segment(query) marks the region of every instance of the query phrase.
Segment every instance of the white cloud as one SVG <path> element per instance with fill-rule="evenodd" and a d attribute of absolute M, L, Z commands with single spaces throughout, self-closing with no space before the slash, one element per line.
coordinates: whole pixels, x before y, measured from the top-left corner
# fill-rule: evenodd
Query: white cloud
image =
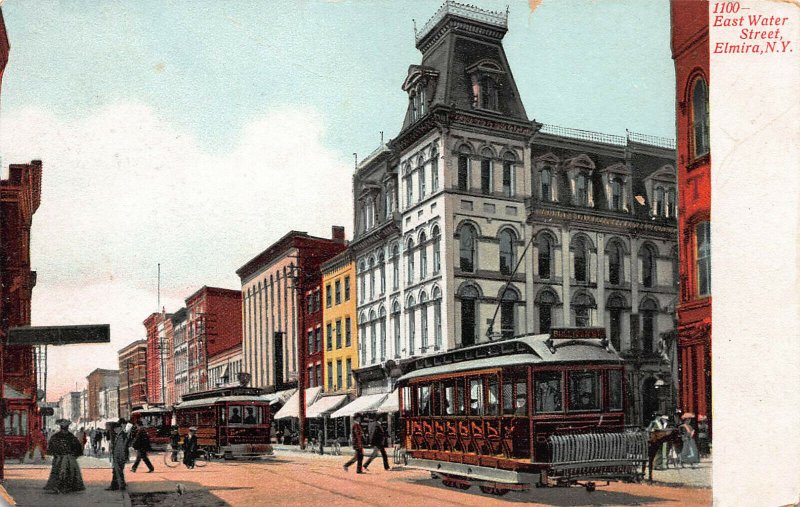
<path fill-rule="evenodd" d="M 71 388 L 95 367 L 115 367 L 117 349 L 144 335 L 143 319 L 156 308 L 156 264 L 162 265 L 162 299 L 169 312 L 177 309 L 185 297 L 204 284 L 238 288 L 236 269 L 290 229 L 305 230 L 312 234 L 329 236 L 331 224 L 345 225 L 349 231 L 352 223 L 351 172 L 350 159 L 324 147 L 325 119 L 311 109 L 287 106 L 270 110 L 243 127 L 236 145 L 225 153 L 208 153 L 192 134 L 178 129 L 141 104 L 118 103 L 78 119 L 60 118 L 35 107 L 3 115 L 1 138 L 4 164 L 43 160 L 42 205 L 34 217 L 32 233 L 32 265 L 39 274 L 33 305 L 33 324 L 112 323 L 112 346 L 91 345 L 50 350 L 49 398 Z"/>

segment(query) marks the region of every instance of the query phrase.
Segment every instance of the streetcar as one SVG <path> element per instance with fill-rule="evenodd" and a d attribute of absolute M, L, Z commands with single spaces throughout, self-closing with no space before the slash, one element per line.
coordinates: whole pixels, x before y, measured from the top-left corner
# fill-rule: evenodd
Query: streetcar
<path fill-rule="evenodd" d="M 403 442 L 407 466 L 430 471 L 447 486 L 468 489 L 473 483 L 487 493 L 501 495 L 514 490 L 526 490 L 531 487 L 581 485 L 591 492 L 599 481 L 640 481 L 647 458 L 647 433 L 640 431 L 625 431 L 624 424 L 626 399 L 623 378 L 623 361 L 608 341 L 602 328 L 558 328 L 549 334 L 531 335 L 496 341 L 419 358 L 399 380 L 401 418 L 404 431 Z"/>
<path fill-rule="evenodd" d="M 169 446 L 173 415 L 173 411 L 169 408 L 161 406 L 135 408 L 131 413 L 131 423 L 136 424 L 141 422 L 144 430 L 148 434 L 152 448 L 157 451 L 166 450 Z"/>
<path fill-rule="evenodd" d="M 271 415 L 269 402 L 262 397 L 263 389 L 238 386 L 216 389 L 183 395 L 181 402 L 175 405 L 175 416 L 181 439 L 188 433 L 190 427 L 197 427 L 198 447 L 206 451 L 210 456 L 228 459 L 241 458 L 256 458 L 271 455 L 273 451 L 270 442 Z"/>

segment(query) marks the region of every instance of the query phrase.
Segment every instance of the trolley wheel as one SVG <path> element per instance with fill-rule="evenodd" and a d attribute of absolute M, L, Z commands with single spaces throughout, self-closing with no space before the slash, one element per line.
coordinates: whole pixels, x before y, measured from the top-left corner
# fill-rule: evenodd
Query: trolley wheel
<path fill-rule="evenodd" d="M 593 482 L 587 482 L 585 486 L 586 491 L 590 493 L 594 491 L 595 491 L 596 487 L 595 483 Z"/>
<path fill-rule="evenodd" d="M 470 488 L 471 484 L 467 483 L 458 483 L 457 485 L 459 489 L 463 490 L 467 490 Z"/>

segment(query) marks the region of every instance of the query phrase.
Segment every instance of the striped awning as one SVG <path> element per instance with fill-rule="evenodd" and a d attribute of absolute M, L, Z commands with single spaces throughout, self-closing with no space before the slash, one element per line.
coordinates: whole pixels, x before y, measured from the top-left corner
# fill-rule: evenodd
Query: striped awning
<path fill-rule="evenodd" d="M 331 414 L 332 418 L 351 416 L 357 413 L 372 412 L 384 401 L 387 396 L 387 393 L 381 393 L 377 394 L 373 394 L 360 396 L 350 403 Z"/>
<path fill-rule="evenodd" d="M 281 419 L 293 417 L 299 418 L 299 397 L 300 399 L 299 391 L 297 391 L 288 399 L 284 405 L 275 415 L 272 419 Z M 306 414 L 309 408 L 316 400 L 322 391 L 322 387 L 314 387 L 305 389 L 305 398 Z"/>

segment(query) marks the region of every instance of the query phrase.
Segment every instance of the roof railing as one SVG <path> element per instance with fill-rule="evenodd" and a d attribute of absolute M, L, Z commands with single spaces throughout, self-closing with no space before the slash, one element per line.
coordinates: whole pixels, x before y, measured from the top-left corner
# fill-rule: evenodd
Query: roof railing
<path fill-rule="evenodd" d="M 670 138 L 648 135 L 626 130 L 626 136 L 615 135 L 579 129 L 570 128 L 549 124 L 543 124 L 540 130 L 541 133 L 555 135 L 568 138 L 593 142 L 615 146 L 625 146 L 632 142 L 657 147 L 674 150 L 676 146 L 675 140 Z"/>
<path fill-rule="evenodd" d="M 504 12 L 492 11 L 480 8 L 473 5 L 459 3 L 452 0 L 445 0 L 443 4 L 419 31 L 415 29 L 415 36 L 417 42 L 427 35 L 437 23 L 443 19 L 448 14 L 460 16 L 469 19 L 482 22 L 503 28 L 507 28 L 508 10 Z"/>

